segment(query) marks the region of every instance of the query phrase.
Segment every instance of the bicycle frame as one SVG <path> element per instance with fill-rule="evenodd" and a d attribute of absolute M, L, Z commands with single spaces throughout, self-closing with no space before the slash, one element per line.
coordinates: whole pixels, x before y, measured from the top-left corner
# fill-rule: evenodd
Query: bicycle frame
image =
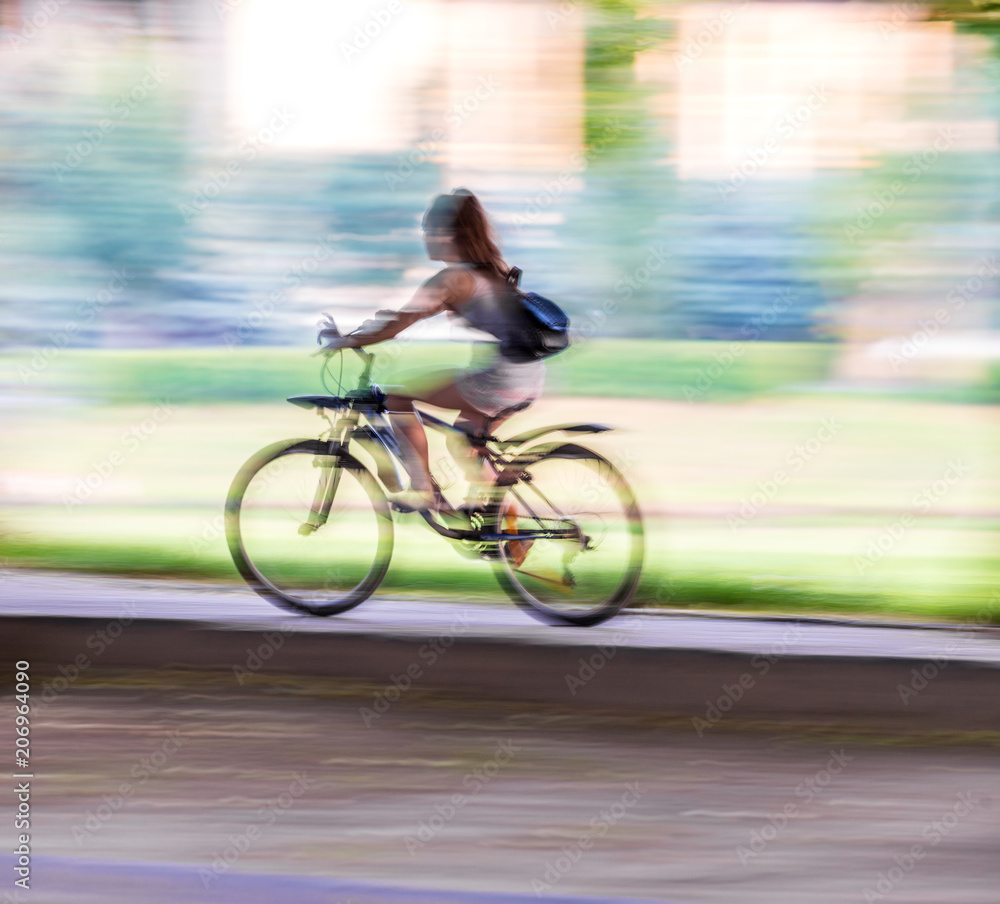
<path fill-rule="evenodd" d="M 262 448 L 238 470 L 226 499 L 226 538 L 236 568 L 253 589 L 270 602 L 293 611 L 324 616 L 346 612 L 369 597 L 387 574 L 393 546 L 393 512 L 413 512 L 408 496 L 391 497 L 409 483 L 402 453 L 406 448 L 387 411 L 387 394 L 370 380 L 375 355 L 355 349 L 365 364 L 357 387 L 346 392 L 342 380 L 324 365 L 323 386 L 328 394 L 291 397 L 288 402 L 316 411 L 327 423 L 318 436 L 281 441 Z M 635 497 L 614 465 L 600 454 L 567 439 L 536 440 L 551 433 L 600 433 L 610 428 L 594 424 L 567 424 L 529 431 L 507 439 L 477 434 L 421 411 L 424 426 L 463 439 L 483 458 L 483 503 L 458 513 L 443 505 L 419 513 L 435 533 L 459 542 L 458 553 L 490 561 L 503 590 L 532 614 L 548 622 L 589 626 L 613 616 L 633 597 L 639 578 L 643 549 L 641 518 Z M 589 506 L 590 496 L 578 497 L 594 481 L 600 482 L 613 508 Z M 606 546 L 607 517 L 625 525 Z M 601 550 L 609 552 L 612 569 L 602 566 Z M 271 486 L 289 463 L 288 479 Z M 481 477 L 468 469 L 475 486 Z M 495 420 L 483 423 L 487 434 Z"/>
<path fill-rule="evenodd" d="M 385 405 L 386 394 L 370 377 L 376 355 L 359 349 L 352 349 L 366 362 L 357 387 L 343 396 L 294 396 L 286 400 L 303 408 L 316 408 L 330 425 L 329 438 L 331 455 L 348 451 L 350 442 L 357 442 L 374 460 L 379 479 L 390 493 L 400 493 L 408 482 L 399 442 L 388 417 Z M 492 436 L 472 437 L 467 431 L 425 412 L 418 411 L 423 424 L 440 432 L 458 434 L 478 445 L 486 461 L 498 479 L 505 473 L 515 472 L 515 483 L 521 480 L 517 453 L 530 441 L 554 432 L 598 433 L 612 428 L 595 424 L 567 424 L 531 431 L 504 441 Z M 577 527 L 514 533 L 488 533 L 449 527 L 436 520 L 426 511 L 421 511 L 422 517 L 435 532 L 450 539 L 489 542 L 580 537 Z M 329 467 L 321 478 L 308 520 L 299 530 L 305 534 L 325 524 L 339 481 L 333 476 L 335 468 Z M 341 412 L 335 425 L 326 411 Z M 531 507 L 522 501 L 530 513 Z M 360 423 L 363 415 L 367 423 Z"/>

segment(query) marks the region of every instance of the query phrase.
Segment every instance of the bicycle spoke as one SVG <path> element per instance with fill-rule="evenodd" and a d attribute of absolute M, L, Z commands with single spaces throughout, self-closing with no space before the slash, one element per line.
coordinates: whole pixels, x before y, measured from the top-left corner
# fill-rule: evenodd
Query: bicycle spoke
<path fill-rule="evenodd" d="M 627 484 L 604 458 L 571 445 L 561 455 L 558 449 L 529 465 L 530 479 L 507 488 L 501 501 L 497 527 L 505 585 L 522 601 L 547 618 L 589 625 L 615 612 L 630 596 L 637 581 L 642 553 L 642 532 L 638 512 Z"/>
<path fill-rule="evenodd" d="M 260 462 L 243 481 L 229 519 L 230 545 L 239 569 L 257 590 L 274 602 L 318 614 L 329 614 L 349 608 L 364 599 L 380 581 L 387 565 L 392 543 L 391 521 L 385 501 L 369 473 L 359 466 L 344 467 L 339 459 L 306 448 Z"/>

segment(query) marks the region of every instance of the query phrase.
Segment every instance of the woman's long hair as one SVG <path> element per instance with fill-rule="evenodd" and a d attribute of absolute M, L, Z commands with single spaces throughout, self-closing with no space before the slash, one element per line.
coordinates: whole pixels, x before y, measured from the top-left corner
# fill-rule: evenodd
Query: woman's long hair
<path fill-rule="evenodd" d="M 493 228 L 480 201 L 473 193 L 465 189 L 457 189 L 450 194 L 437 196 L 423 217 L 423 229 L 428 230 L 444 230 L 454 235 L 456 251 L 463 261 L 475 264 L 484 269 L 497 279 L 506 280 L 509 268 L 502 258 Z"/>

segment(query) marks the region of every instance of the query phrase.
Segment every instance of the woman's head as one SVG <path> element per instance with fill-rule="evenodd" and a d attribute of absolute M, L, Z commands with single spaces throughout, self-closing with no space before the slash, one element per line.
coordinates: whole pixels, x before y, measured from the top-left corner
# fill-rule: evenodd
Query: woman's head
<path fill-rule="evenodd" d="M 450 194 L 439 195 L 431 204 L 423 218 L 423 226 L 428 253 L 432 260 L 459 261 L 477 264 L 486 268 L 499 278 L 506 278 L 508 268 L 503 260 L 491 225 L 481 204 L 476 196 L 466 189 L 457 189 Z"/>

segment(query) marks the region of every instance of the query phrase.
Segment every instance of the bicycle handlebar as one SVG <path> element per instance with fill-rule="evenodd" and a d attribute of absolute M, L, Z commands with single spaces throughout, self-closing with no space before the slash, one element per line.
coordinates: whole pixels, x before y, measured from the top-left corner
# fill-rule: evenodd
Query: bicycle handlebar
<path fill-rule="evenodd" d="M 364 399 L 371 395 L 373 400 L 381 400 L 385 395 L 378 386 L 372 382 L 371 376 L 376 354 L 360 348 L 350 348 L 363 360 L 364 365 L 355 387 L 346 391 L 342 381 L 343 375 L 343 364 L 339 376 L 335 376 L 330 367 L 332 357 L 338 354 L 342 355 L 347 348 L 330 349 L 322 348 L 312 356 L 323 354 L 323 360 L 320 370 L 321 381 L 325 389 L 333 395 L 354 399 Z M 327 384 L 326 377 L 328 373 L 337 384 L 336 390 Z"/>

